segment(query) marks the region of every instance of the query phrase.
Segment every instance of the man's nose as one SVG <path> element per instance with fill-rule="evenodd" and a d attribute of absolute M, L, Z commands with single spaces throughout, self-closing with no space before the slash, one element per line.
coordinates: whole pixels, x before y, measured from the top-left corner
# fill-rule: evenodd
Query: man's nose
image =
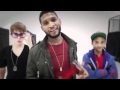
<path fill-rule="evenodd" d="M 22 37 L 18 36 L 16 37 L 19 39 Z"/>
<path fill-rule="evenodd" d="M 101 47 L 102 45 L 103 44 L 98 44 L 98 47 Z"/>
<path fill-rule="evenodd" d="M 50 22 L 49 25 L 50 28 L 54 27 L 55 24 L 52 22 Z"/>

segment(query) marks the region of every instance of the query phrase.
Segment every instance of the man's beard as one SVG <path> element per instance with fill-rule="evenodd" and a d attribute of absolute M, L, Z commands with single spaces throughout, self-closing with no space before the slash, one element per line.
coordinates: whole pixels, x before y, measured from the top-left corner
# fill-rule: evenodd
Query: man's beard
<path fill-rule="evenodd" d="M 53 36 L 47 33 L 46 34 L 47 36 L 54 39 L 60 36 L 61 32 L 61 27 L 59 27 L 59 31 L 57 35 Z"/>

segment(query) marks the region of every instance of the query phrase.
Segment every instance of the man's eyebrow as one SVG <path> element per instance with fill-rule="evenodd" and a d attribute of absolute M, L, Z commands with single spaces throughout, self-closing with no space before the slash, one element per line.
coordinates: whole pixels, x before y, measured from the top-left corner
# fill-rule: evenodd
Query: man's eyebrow
<path fill-rule="evenodd" d="M 95 42 L 98 42 L 96 39 Z"/>
<path fill-rule="evenodd" d="M 44 20 L 43 23 L 48 21 L 46 20 Z"/>
<path fill-rule="evenodd" d="M 52 20 L 50 19 L 56 19 L 58 18 L 54 16 L 48 19 Z M 47 22 L 47 20 L 43 20 L 42 23 Z"/>

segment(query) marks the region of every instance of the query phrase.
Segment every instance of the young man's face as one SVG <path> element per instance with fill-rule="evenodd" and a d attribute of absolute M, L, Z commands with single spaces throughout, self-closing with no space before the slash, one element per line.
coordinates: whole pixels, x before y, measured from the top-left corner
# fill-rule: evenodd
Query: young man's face
<path fill-rule="evenodd" d="M 13 42 L 17 45 L 19 45 L 23 44 L 23 42 L 25 38 L 25 32 L 20 32 L 16 30 L 17 31 L 12 32 L 12 34 L 11 34 Z"/>
<path fill-rule="evenodd" d="M 101 52 L 103 52 L 101 51 L 105 48 L 106 42 L 106 40 L 102 37 L 98 37 L 94 39 L 92 43 L 93 46 L 96 51 Z"/>
<path fill-rule="evenodd" d="M 48 37 L 52 38 L 56 38 L 60 35 L 61 31 L 61 22 L 59 18 L 53 13 L 49 12 L 51 13 L 48 13 L 44 14 L 41 18 L 41 27 L 44 32 L 45 32 Z"/>

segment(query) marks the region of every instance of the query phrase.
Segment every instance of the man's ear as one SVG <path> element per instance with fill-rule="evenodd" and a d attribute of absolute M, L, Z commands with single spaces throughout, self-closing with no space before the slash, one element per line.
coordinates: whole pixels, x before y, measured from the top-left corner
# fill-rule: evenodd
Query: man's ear
<path fill-rule="evenodd" d="M 61 19 L 58 19 L 60 23 L 61 24 L 62 24 L 61 21 Z"/>
<path fill-rule="evenodd" d="M 41 28 L 43 32 L 43 28 L 41 24 L 40 28 L 41 26 Z"/>
<path fill-rule="evenodd" d="M 92 46 L 93 45 L 93 41 L 91 41 Z"/>

